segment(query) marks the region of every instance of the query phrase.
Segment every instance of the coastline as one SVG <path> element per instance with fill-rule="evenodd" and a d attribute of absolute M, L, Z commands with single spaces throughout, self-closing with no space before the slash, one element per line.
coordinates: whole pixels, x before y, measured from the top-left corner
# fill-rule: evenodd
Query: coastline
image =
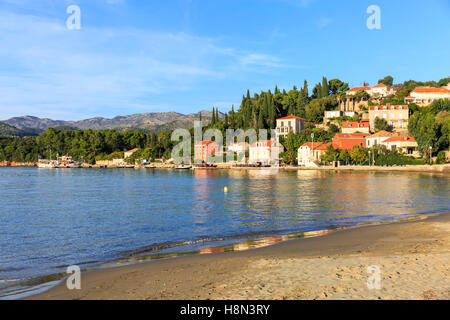
<path fill-rule="evenodd" d="M 210 168 L 206 169 L 198 168 L 195 170 L 254 170 L 275 169 L 287 171 L 342 171 L 373 172 L 425 172 L 450 174 L 450 164 L 435 165 L 416 165 L 394 166 L 389 167 L 381 166 L 346 166 L 334 167 L 330 166 L 312 167 L 287 166 L 275 168 L 245 167 L 234 167 L 228 164 L 218 164 L 218 167 L 213 169 Z M 4 163 L 0 162 L 0 167 L 33 167 L 37 168 L 37 165 L 33 163 Z M 156 167 L 153 169 L 174 169 L 178 165 L 170 164 L 151 163 Z M 82 168 L 87 169 L 116 169 L 116 166 L 111 167 L 107 167 L 96 165 L 83 164 Z M 136 166 L 135 169 L 147 169 L 143 166 Z"/>
<path fill-rule="evenodd" d="M 278 299 L 450 299 L 450 211 L 422 219 L 361 226 L 340 230 L 317 237 L 290 240 L 274 244 L 270 246 L 243 251 L 196 255 L 157 260 L 89 271 L 82 273 L 82 290 L 67 291 L 64 281 L 48 291 L 28 298 L 33 299 L 143 299 Z M 381 271 L 382 290 L 369 290 L 366 285 L 367 266 L 378 265 Z"/>

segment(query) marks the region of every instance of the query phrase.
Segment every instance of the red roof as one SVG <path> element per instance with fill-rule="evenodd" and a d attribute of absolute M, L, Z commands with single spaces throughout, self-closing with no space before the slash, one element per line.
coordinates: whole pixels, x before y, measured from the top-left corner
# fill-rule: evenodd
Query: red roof
<path fill-rule="evenodd" d="M 394 136 L 394 134 L 390 132 L 383 130 L 380 131 L 370 136 L 370 138 L 383 137 L 390 137 Z"/>
<path fill-rule="evenodd" d="M 366 147 L 366 137 L 370 136 L 370 134 L 362 133 L 339 133 L 341 134 L 336 134 L 333 138 L 333 148 L 336 149 L 351 149 L 355 146 L 361 146 Z"/>
<path fill-rule="evenodd" d="M 125 152 L 128 153 L 133 153 L 139 150 L 139 148 L 135 148 L 133 149 Z"/>
<path fill-rule="evenodd" d="M 306 122 L 306 119 L 299 117 L 291 115 L 289 116 L 287 116 L 282 118 L 276 119 L 279 120 L 294 119 L 305 120 Z"/>
<path fill-rule="evenodd" d="M 324 143 L 326 142 L 317 142 L 311 143 L 313 142 L 308 142 L 304 144 L 303 143 L 302 147 L 309 147 L 310 149 L 319 150 L 326 150 L 328 146 L 332 145 L 332 143 L 330 142 Z"/>
<path fill-rule="evenodd" d="M 195 144 L 196 145 L 208 145 L 216 142 L 208 140 L 206 140 L 204 141 L 200 141 Z"/>
<path fill-rule="evenodd" d="M 365 121 L 363 122 L 343 122 L 342 127 L 345 128 L 369 128 L 369 122 Z"/>
<path fill-rule="evenodd" d="M 277 141 L 273 140 L 260 140 L 258 141 L 257 141 L 250 146 L 252 147 L 256 147 L 258 143 L 262 143 L 266 145 L 263 147 L 268 147 L 272 146 L 273 143 Z"/>
<path fill-rule="evenodd" d="M 382 83 L 380 83 L 372 87 L 375 88 L 377 88 L 386 87 L 388 86 Z"/>
<path fill-rule="evenodd" d="M 414 138 L 413 138 L 409 136 L 394 136 L 396 137 L 392 137 L 382 142 L 400 142 L 404 141 L 405 142 L 415 142 Z"/>
<path fill-rule="evenodd" d="M 402 107 L 402 110 L 408 110 L 408 105 L 388 105 L 384 106 L 380 105 L 381 106 L 370 106 L 369 110 L 375 110 L 375 108 L 378 108 L 378 110 L 383 110 L 384 107 L 386 107 L 386 110 L 391 110 L 392 108 L 392 107 L 396 110 L 400 110 L 400 107 Z"/>
<path fill-rule="evenodd" d="M 371 87 L 365 86 L 363 87 L 355 87 L 348 90 L 347 92 L 359 91 L 361 90 L 365 91 L 367 90 L 371 90 Z"/>
<path fill-rule="evenodd" d="M 446 93 L 450 92 L 447 88 L 443 88 L 427 87 L 419 87 L 415 89 L 411 92 L 433 92 L 442 93 Z"/>

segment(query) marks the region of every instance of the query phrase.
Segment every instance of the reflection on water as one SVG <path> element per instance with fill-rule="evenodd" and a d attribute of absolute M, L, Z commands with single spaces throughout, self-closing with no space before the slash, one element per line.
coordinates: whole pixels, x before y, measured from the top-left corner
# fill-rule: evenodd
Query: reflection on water
<path fill-rule="evenodd" d="M 440 174 L 364 172 L 307 171 L 259 170 L 200 170 L 188 171 L 154 170 L 40 170 L 29 168 L 0 168 L 0 249 L 0 280 L 29 278 L 62 272 L 67 265 L 82 264 L 86 266 L 127 257 L 149 253 L 161 255 L 216 252 L 261 246 L 281 241 L 289 234 L 295 234 L 372 222 L 386 221 L 449 209 L 449 178 Z M 223 192 L 226 185 L 228 192 Z"/>

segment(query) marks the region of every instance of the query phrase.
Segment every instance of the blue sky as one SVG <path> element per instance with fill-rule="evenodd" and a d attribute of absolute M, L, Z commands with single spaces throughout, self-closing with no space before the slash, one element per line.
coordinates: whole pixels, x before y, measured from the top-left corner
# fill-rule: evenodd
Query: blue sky
<path fill-rule="evenodd" d="M 173 111 L 189 113 L 216 106 L 222 111 L 228 111 L 233 103 L 236 109 L 247 89 L 257 92 L 275 87 L 290 89 L 294 85 L 301 87 L 305 78 L 311 87 L 324 76 L 341 79 L 356 87 L 366 81 L 372 85 L 388 74 L 393 76 L 397 82 L 413 79 L 422 81 L 439 79 L 450 75 L 450 0 L 398 0 L 392 1 L 366 0 L 167 0 L 0 0 L 0 120 L 22 115 L 29 115 L 67 120 L 76 120 L 97 116 L 110 117 L 132 113 Z M 70 30 L 66 28 L 67 6 L 77 4 L 81 10 L 81 30 Z M 381 30 L 369 30 L 365 24 L 369 15 L 365 12 L 370 4 L 381 8 Z"/>

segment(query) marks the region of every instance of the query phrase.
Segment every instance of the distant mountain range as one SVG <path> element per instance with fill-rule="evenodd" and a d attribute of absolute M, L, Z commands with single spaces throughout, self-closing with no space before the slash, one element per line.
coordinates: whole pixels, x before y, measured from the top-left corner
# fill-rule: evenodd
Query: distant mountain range
<path fill-rule="evenodd" d="M 197 113 L 187 114 L 187 115 L 175 112 L 150 113 L 146 113 L 118 116 L 110 119 L 99 117 L 76 121 L 55 120 L 30 116 L 26 116 L 16 117 L 0 122 L 0 136 L 19 136 L 36 135 L 48 129 L 57 127 L 65 129 L 91 129 L 95 130 L 108 129 L 142 129 L 155 132 L 177 128 L 192 128 L 195 120 L 199 120 L 201 115 L 203 120 L 209 121 L 212 117 L 212 112 L 203 110 Z M 219 117 L 223 118 L 225 114 L 219 113 Z"/>

